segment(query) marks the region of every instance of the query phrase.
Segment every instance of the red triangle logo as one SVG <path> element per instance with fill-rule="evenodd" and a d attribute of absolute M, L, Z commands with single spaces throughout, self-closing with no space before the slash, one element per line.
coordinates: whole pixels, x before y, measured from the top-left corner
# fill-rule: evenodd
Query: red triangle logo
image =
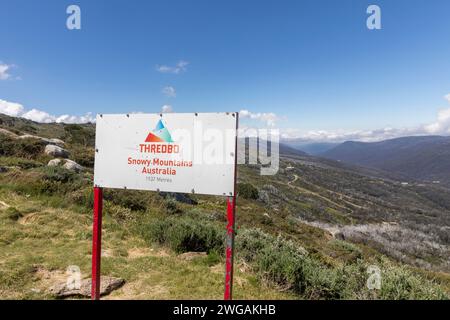
<path fill-rule="evenodd" d="M 146 139 L 145 142 L 163 142 L 165 141 L 152 133 L 149 133 L 149 134 Z"/>

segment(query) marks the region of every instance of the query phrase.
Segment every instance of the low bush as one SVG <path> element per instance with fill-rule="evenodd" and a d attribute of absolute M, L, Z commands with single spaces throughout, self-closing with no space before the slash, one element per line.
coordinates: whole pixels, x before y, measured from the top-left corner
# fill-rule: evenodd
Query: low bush
<path fill-rule="evenodd" d="M 238 195 L 246 199 L 249 199 L 254 200 L 258 199 L 259 195 L 258 189 L 251 184 L 249 183 L 238 183 L 237 188 Z"/>
<path fill-rule="evenodd" d="M 423 278 L 423 277 L 412 273 L 409 269 L 403 266 L 387 266 L 382 270 L 381 285 L 381 289 L 379 293 L 379 299 L 396 300 L 409 300 L 424 299 L 428 300 L 441 299 L 449 299 L 449 296 L 438 286 L 431 281 Z"/>
<path fill-rule="evenodd" d="M 178 253 L 193 251 L 196 252 L 224 252 L 224 233 L 223 229 L 208 221 L 204 221 L 187 217 L 168 217 L 170 218 L 156 219 L 148 222 L 139 226 L 140 231 L 144 238 L 151 242 L 155 242 L 169 246 L 173 250 Z"/>
<path fill-rule="evenodd" d="M 94 148 L 88 147 L 83 147 L 79 145 L 72 145 L 69 149 L 70 152 L 72 156 L 72 159 L 79 164 L 87 168 L 92 168 L 94 167 L 94 163 L 95 153 Z"/>
<path fill-rule="evenodd" d="M 182 212 L 182 211 L 179 207 L 176 200 L 174 198 L 168 197 L 170 198 L 165 199 L 164 203 L 165 209 L 168 214 L 178 214 Z"/>
<path fill-rule="evenodd" d="M 65 132 L 64 135 L 64 139 L 67 143 L 72 144 L 77 144 L 85 147 L 89 146 L 93 146 L 95 143 L 95 131 L 93 127 L 76 124 L 65 124 L 64 127 Z"/>
<path fill-rule="evenodd" d="M 105 202 L 104 203 L 104 212 L 120 222 L 124 222 L 129 220 L 133 220 L 136 216 L 136 213 L 134 213 L 128 208 L 124 208 L 124 207 L 113 204 L 108 201 L 107 201 Z"/>
<path fill-rule="evenodd" d="M 14 139 L 4 135 L 0 135 L 0 156 L 19 157 L 27 159 L 35 159 L 43 153 L 45 147 L 45 143 L 40 140 L 31 138 L 27 139 Z"/>
<path fill-rule="evenodd" d="M 405 267 L 397 267 L 386 261 L 380 263 L 381 275 L 381 288 L 377 290 L 369 290 L 366 285 L 368 277 L 367 270 L 368 265 L 359 259 L 354 263 L 337 266 L 329 266 L 317 258 L 310 255 L 298 245 L 281 237 L 275 237 L 267 234 L 257 229 L 248 229 L 240 232 L 236 241 L 238 254 L 243 260 L 252 264 L 262 279 L 268 280 L 293 291 L 308 299 L 367 299 L 371 298 L 378 299 L 448 299 L 448 295 L 435 283 L 415 274 Z M 340 243 L 338 245 L 352 251 L 358 251 L 353 246 Z"/>
<path fill-rule="evenodd" d="M 109 201 L 114 204 L 119 205 L 123 207 L 128 208 L 134 211 L 145 211 L 148 207 L 149 194 L 144 192 L 139 191 L 125 190 L 115 190 L 109 189 L 104 191 L 104 199 Z"/>
<path fill-rule="evenodd" d="M 67 183 L 72 182 L 77 178 L 77 174 L 74 172 L 58 166 L 50 167 L 47 166 L 42 168 L 43 175 L 43 179 L 48 181 L 55 182 Z"/>
<path fill-rule="evenodd" d="M 18 167 L 22 169 L 29 169 L 43 166 L 44 165 L 40 162 L 34 160 L 26 159 L 15 157 L 2 156 L 1 158 L 0 156 L 0 165 L 5 166 L 14 167 Z"/>
<path fill-rule="evenodd" d="M 15 221 L 19 220 L 23 215 L 20 211 L 13 207 L 8 207 L 10 208 L 6 209 L 6 215 L 8 219 Z"/>

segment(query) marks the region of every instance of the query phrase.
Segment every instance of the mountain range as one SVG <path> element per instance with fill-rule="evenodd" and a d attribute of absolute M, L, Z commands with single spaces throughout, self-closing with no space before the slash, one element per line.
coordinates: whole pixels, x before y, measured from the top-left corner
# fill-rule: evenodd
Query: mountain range
<path fill-rule="evenodd" d="M 363 142 L 348 141 L 320 154 L 320 156 L 326 158 L 355 165 L 378 169 L 387 172 L 398 174 L 408 178 L 428 182 L 432 182 L 450 186 L 450 137 L 440 136 L 411 136 L 369 143 Z"/>

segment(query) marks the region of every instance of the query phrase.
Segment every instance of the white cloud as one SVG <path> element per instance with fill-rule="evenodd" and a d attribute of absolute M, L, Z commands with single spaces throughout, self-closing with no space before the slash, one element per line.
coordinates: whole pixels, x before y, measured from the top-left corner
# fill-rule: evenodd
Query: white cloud
<path fill-rule="evenodd" d="M 423 135 L 428 134 L 421 128 L 407 128 L 395 129 L 390 127 L 386 128 L 374 130 L 364 130 L 346 131 L 340 130 L 336 131 L 318 130 L 313 130 L 303 133 L 298 129 L 281 129 L 281 138 L 286 140 L 293 139 L 300 140 L 304 142 L 331 142 L 358 141 L 371 142 L 384 140 L 403 136 L 418 135 Z"/>
<path fill-rule="evenodd" d="M 167 73 L 178 74 L 187 70 L 187 66 L 189 63 L 189 62 L 181 60 L 174 66 L 160 65 L 156 66 L 156 70 L 159 72 L 163 73 Z"/>
<path fill-rule="evenodd" d="M 35 109 L 32 109 L 28 111 L 21 115 L 21 117 L 26 119 L 42 123 L 48 123 L 55 122 L 56 118 L 47 113 L 47 112 Z"/>
<path fill-rule="evenodd" d="M 6 80 L 10 78 L 11 76 L 8 72 L 8 71 L 11 67 L 11 65 L 4 64 L 0 62 L 0 80 Z"/>
<path fill-rule="evenodd" d="M 244 109 L 239 112 L 239 116 L 242 118 L 246 118 L 263 122 L 268 126 L 273 127 L 275 124 L 280 118 L 274 113 L 254 113 Z"/>
<path fill-rule="evenodd" d="M 17 117 L 21 117 L 30 120 L 42 123 L 50 123 L 54 122 L 61 123 L 82 123 L 95 122 L 95 118 L 90 112 L 83 116 L 65 115 L 58 116 L 52 115 L 44 111 L 34 108 L 30 110 L 26 110 L 20 103 L 10 102 L 0 99 L 0 112 L 7 115 Z"/>
<path fill-rule="evenodd" d="M 406 136 L 431 135 L 450 135 L 450 108 L 439 110 L 435 122 L 414 127 L 400 128 L 387 128 L 372 130 L 364 130 L 346 131 L 340 130 L 336 131 L 314 130 L 306 132 L 302 132 L 298 129 L 281 129 L 281 138 L 286 140 L 291 139 L 301 140 L 305 142 L 340 142 L 352 140 L 357 141 L 371 142 L 378 141 Z"/>
<path fill-rule="evenodd" d="M 438 116 L 436 122 L 433 123 L 425 126 L 425 129 L 428 133 L 433 134 L 450 134 L 450 108 L 446 108 L 448 109 L 443 109 L 438 112 Z"/>
<path fill-rule="evenodd" d="M 87 123 L 91 122 L 92 123 L 96 121 L 95 116 L 93 116 L 91 112 L 88 112 L 87 114 L 83 116 L 63 115 L 62 115 L 57 118 L 56 118 L 55 122 L 60 123 Z"/>
<path fill-rule="evenodd" d="M 173 112 L 173 109 L 171 105 L 163 105 L 161 109 L 161 112 L 164 113 L 169 113 Z"/>
<path fill-rule="evenodd" d="M 24 109 L 23 105 L 22 105 L 18 103 L 10 102 L 0 99 L 0 113 L 6 114 L 7 115 L 16 117 L 21 115 L 22 114 Z"/>
<path fill-rule="evenodd" d="M 166 86 L 162 89 L 162 93 L 168 97 L 176 97 L 176 91 L 174 87 L 170 86 Z"/>
<path fill-rule="evenodd" d="M 450 103 L 450 94 L 447 94 L 444 98 Z"/>

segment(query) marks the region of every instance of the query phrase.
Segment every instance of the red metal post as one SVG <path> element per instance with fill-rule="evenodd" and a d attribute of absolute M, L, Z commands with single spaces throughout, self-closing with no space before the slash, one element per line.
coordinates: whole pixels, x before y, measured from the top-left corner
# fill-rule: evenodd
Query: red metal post
<path fill-rule="evenodd" d="M 226 264 L 225 281 L 225 285 L 224 300 L 232 300 L 233 275 L 234 263 L 234 246 L 235 224 L 235 206 L 236 202 L 235 200 L 235 196 L 227 198 L 227 219 L 226 244 Z"/>
<path fill-rule="evenodd" d="M 238 131 L 239 113 L 235 112 L 236 120 L 236 130 L 234 160 L 234 186 L 233 195 L 227 198 L 227 218 L 226 243 L 226 262 L 225 279 L 225 283 L 224 300 L 232 300 L 233 277 L 234 263 L 234 248 L 235 226 L 236 191 L 237 169 Z"/>
<path fill-rule="evenodd" d="M 103 195 L 102 188 L 98 187 L 94 187 L 94 197 L 93 220 L 93 232 L 92 237 L 93 241 L 92 252 L 92 276 L 91 299 L 94 300 L 100 300 L 100 281 L 101 249 L 101 244 L 102 222 L 102 209 Z"/>

